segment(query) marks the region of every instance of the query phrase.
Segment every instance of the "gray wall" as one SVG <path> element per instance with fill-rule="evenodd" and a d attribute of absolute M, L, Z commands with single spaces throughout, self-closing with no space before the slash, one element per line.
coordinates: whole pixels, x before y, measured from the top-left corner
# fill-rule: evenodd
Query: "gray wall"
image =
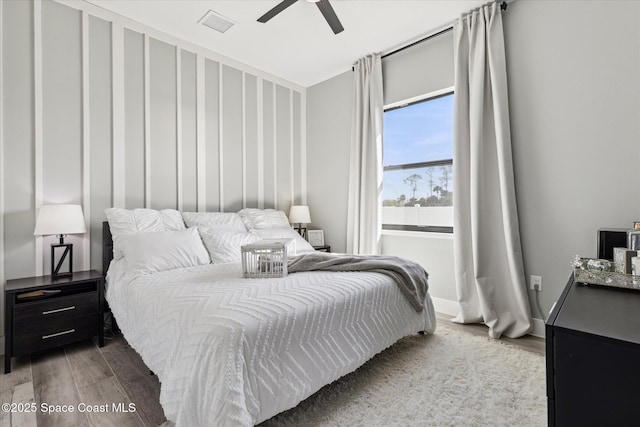
<path fill-rule="evenodd" d="M 640 3 L 624 1 L 520 1 L 510 4 L 504 20 L 508 66 L 510 107 L 516 186 L 526 272 L 543 276 L 543 289 L 539 300 L 546 313 L 558 297 L 570 273 L 569 261 L 576 255 L 596 256 L 596 230 L 601 227 L 632 227 L 632 222 L 640 217 L 637 170 L 640 157 Z"/>
<path fill-rule="evenodd" d="M 349 177 L 350 135 L 352 116 L 353 76 L 350 70 L 331 79 L 307 89 L 307 111 L 308 201 L 312 222 L 309 228 L 319 228 L 324 230 L 325 243 L 330 245 L 333 252 L 344 252 L 346 248 L 346 239 Z"/>
<path fill-rule="evenodd" d="M 289 209 L 290 204 L 306 202 L 305 114 L 306 96 L 305 89 L 109 13 L 86 3 L 73 3 L 73 7 L 48 0 L 0 2 L 2 41 L 0 148 L 1 169 L 0 192 L 0 286 L 8 279 L 44 274 L 50 271 L 49 244 L 55 237 L 33 237 L 37 209 L 41 204 L 81 203 L 90 229 L 88 234 L 68 237 L 74 245 L 74 269 L 101 269 L 101 225 L 106 207 L 233 211 L 246 207 Z"/>
<path fill-rule="evenodd" d="M 640 160 L 640 17 L 640 3 L 624 1 L 536 1 L 518 0 L 510 5 L 504 16 L 508 69 L 510 107 L 517 196 L 526 273 L 544 276 L 540 299 L 543 311 L 548 312 L 560 294 L 570 273 L 569 263 L 574 255 L 596 256 L 596 230 L 601 227 L 629 227 L 640 216 L 640 200 L 637 196 L 637 165 Z M 387 236 L 383 237 L 383 252 L 417 259 L 431 273 L 431 294 L 437 298 L 455 299 L 451 241 L 407 236 Z M 343 123 L 350 98 L 341 93 L 328 91 L 352 91 L 347 78 L 342 75 L 308 89 L 308 111 L 323 116 L 324 123 Z M 322 127 L 309 127 L 309 141 L 324 141 L 325 151 L 342 153 L 349 142 L 349 130 L 338 135 L 333 128 L 325 134 L 311 134 L 323 131 Z M 329 168 L 335 176 L 347 177 L 349 172 L 338 169 L 338 164 L 328 161 L 309 168 L 309 189 L 319 187 Z M 314 194 L 314 202 L 321 205 L 347 200 L 347 183 L 324 194 Z M 346 221 L 321 224 L 327 234 L 341 236 L 346 233 Z M 346 203 L 332 205 L 346 216 Z"/>

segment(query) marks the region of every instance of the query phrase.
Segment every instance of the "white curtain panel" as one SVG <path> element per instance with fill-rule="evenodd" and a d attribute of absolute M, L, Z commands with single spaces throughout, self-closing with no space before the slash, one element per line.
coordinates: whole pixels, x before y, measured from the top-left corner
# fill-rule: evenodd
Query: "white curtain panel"
<path fill-rule="evenodd" d="M 383 114 L 383 94 L 381 57 L 377 53 L 360 59 L 355 65 L 354 75 L 355 81 L 350 161 L 350 171 L 347 238 L 347 252 L 355 254 L 379 254 L 381 246 L 381 218 L 383 170 L 382 162 Z"/>
<path fill-rule="evenodd" d="M 485 6 L 459 19 L 454 25 L 455 57 L 454 154 L 454 256 L 457 294 L 461 312 L 453 321 L 461 323 L 486 323 L 491 337 L 498 338 L 503 334 L 509 337 L 520 337 L 532 329 L 531 311 L 526 289 L 515 193 L 510 131 L 505 52 L 501 10 L 496 2 Z"/>

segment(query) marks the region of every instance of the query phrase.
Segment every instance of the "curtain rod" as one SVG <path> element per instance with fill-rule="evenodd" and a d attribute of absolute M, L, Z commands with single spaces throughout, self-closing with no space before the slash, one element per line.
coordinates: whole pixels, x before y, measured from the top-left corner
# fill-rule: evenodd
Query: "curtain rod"
<path fill-rule="evenodd" d="M 404 46 L 398 48 L 382 55 L 381 54 L 381 59 L 382 59 L 400 52 L 404 50 L 426 41 L 430 39 L 438 36 L 453 30 L 453 25 L 455 21 L 453 21 L 445 25 L 443 29 L 436 32 L 428 35 L 416 41 L 410 43 Z M 506 11 L 509 3 L 511 3 L 516 0 L 504 0 L 500 5 L 501 11 Z M 352 66 L 352 71 L 355 71 L 355 66 L 356 65 Z"/>
<path fill-rule="evenodd" d="M 423 38 L 402 47 L 396 49 L 388 53 L 382 55 L 380 59 L 393 55 L 411 47 L 448 32 L 453 29 L 453 22 L 449 24 L 445 28 L 435 33 L 429 35 Z M 500 5 L 501 11 L 506 11 L 508 6 L 507 1 L 503 1 Z"/>
<path fill-rule="evenodd" d="M 447 27 L 435 33 L 429 35 L 423 38 L 402 47 L 396 49 L 388 53 L 382 55 L 381 58 L 382 59 L 400 52 L 431 39 L 453 30 L 453 26 L 447 26 Z"/>

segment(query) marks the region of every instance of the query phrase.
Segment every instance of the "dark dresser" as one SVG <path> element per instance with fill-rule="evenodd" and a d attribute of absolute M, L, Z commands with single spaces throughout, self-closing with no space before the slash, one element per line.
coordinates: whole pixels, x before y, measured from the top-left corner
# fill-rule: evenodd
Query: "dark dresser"
<path fill-rule="evenodd" d="M 24 355 L 90 338 L 94 336 L 98 337 L 100 346 L 104 346 L 103 313 L 103 276 L 96 271 L 88 271 L 74 272 L 72 276 L 54 279 L 49 276 L 33 277 L 6 281 L 5 289 L 5 374 L 11 371 L 11 357 Z"/>
<path fill-rule="evenodd" d="M 546 322 L 546 357 L 548 412 L 548 426 L 640 426 L 640 291 L 579 284 L 574 282 L 572 275 Z"/>

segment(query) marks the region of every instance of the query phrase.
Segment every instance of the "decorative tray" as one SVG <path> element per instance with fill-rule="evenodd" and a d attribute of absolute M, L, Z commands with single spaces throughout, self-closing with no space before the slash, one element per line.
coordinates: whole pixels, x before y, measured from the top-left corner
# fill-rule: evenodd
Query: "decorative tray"
<path fill-rule="evenodd" d="M 629 289 L 640 290 L 640 276 L 609 271 L 599 271 L 591 269 L 588 269 L 587 264 L 592 259 L 586 258 L 576 258 L 572 264 L 574 268 L 574 280 L 579 283 L 591 284 L 605 286 Z"/>

